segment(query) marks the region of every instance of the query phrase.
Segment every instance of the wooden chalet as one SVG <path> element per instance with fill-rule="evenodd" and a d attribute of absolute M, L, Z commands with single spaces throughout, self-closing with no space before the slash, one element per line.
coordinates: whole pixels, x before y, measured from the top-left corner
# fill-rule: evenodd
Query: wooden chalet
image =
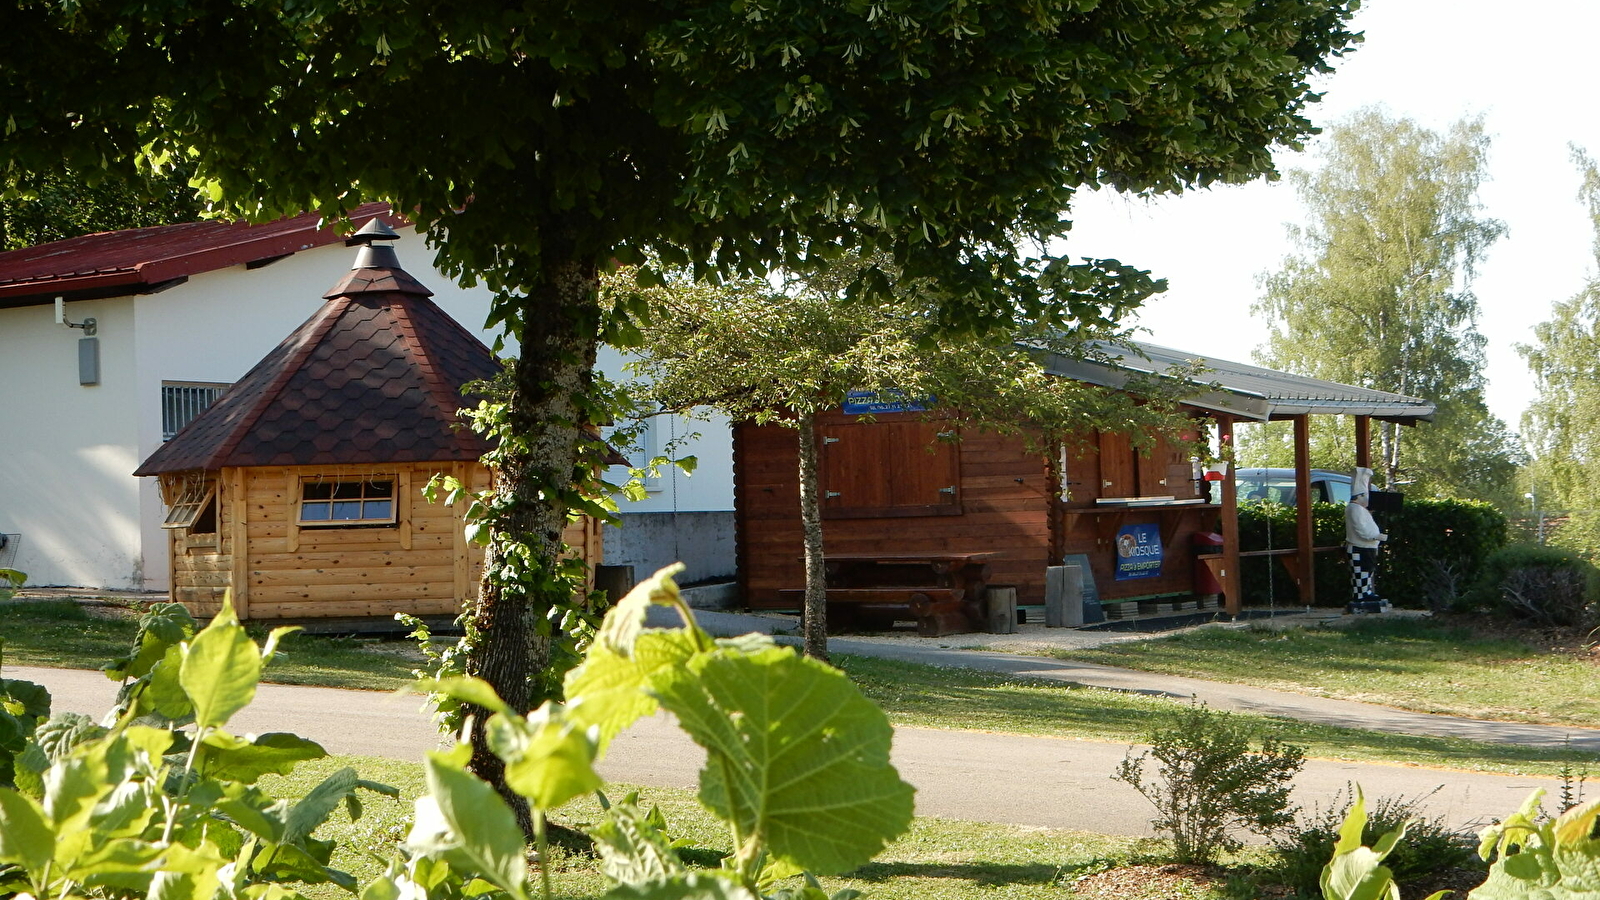
<path fill-rule="evenodd" d="M 985 588 L 1014 586 L 1019 606 L 1044 604 L 1048 567 L 1086 562 L 1102 602 L 1195 594 L 1198 570 L 1209 571 L 1219 583 L 1229 612 L 1239 612 L 1239 545 L 1232 469 L 1218 491 L 1209 490 L 1187 448 L 1159 442 L 1147 454 L 1136 451 L 1129 435 L 1106 431 L 1046 454 L 1029 451 L 1023 438 L 964 429 L 917 412 L 877 412 L 869 423 L 848 406 L 815 419 L 830 613 L 860 604 L 922 622 L 924 634 L 976 629 Z M 1140 344 L 1110 349 L 1107 362 L 1050 359 L 1051 374 L 1118 389 L 1137 377 L 1175 377 L 1197 358 L 1205 368 L 1184 405 L 1198 433 L 1213 428 L 1224 446 L 1231 443 L 1234 422 L 1285 420 L 1295 421 L 1300 538 L 1297 547 L 1270 552 L 1284 557 L 1307 605 L 1313 601 L 1312 556 L 1312 539 L 1306 421 L 1311 414 L 1343 414 L 1355 416 L 1358 465 L 1368 465 L 1371 418 L 1412 424 L 1430 418 L 1435 408 L 1428 401 Z M 795 430 L 746 422 L 734 427 L 734 469 L 740 578 L 748 606 L 759 609 L 796 609 L 805 585 Z M 970 629 L 932 621 L 925 613 L 951 601 L 960 603 Z M 1221 546 L 1207 548 L 1197 566 L 1193 537 L 1221 534 Z"/>
<path fill-rule="evenodd" d="M 463 537 L 464 505 L 428 504 L 420 492 L 434 474 L 450 474 L 476 489 L 487 487 L 490 475 L 478 460 L 488 446 L 458 418 L 465 383 L 494 376 L 500 366 L 486 346 L 430 301 L 431 291 L 402 269 L 388 241 L 397 235 L 375 219 L 349 240 L 362 245 L 351 272 L 324 295 L 326 303 L 213 404 L 147 459 L 134 474 L 159 477 L 170 537 L 172 598 L 200 617 L 217 613 L 227 590 L 241 620 L 287 620 L 453 614 L 475 593 L 483 554 Z M 566 541 L 593 562 L 600 556 L 598 523 L 587 519 L 569 526 Z"/>

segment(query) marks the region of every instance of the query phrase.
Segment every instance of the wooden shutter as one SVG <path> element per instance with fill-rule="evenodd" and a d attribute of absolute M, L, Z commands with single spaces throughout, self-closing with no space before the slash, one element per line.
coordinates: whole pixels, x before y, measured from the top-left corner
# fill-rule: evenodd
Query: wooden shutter
<path fill-rule="evenodd" d="M 889 422 L 818 425 L 819 476 L 823 514 L 828 517 L 855 518 L 960 514 L 959 444 L 938 438 L 947 427 L 934 422 L 893 421 Z"/>
<path fill-rule="evenodd" d="M 1099 437 L 1099 462 L 1100 488 L 1097 496 L 1104 498 L 1132 497 L 1139 495 L 1134 462 L 1134 452 L 1127 434 L 1115 432 L 1100 432 Z"/>

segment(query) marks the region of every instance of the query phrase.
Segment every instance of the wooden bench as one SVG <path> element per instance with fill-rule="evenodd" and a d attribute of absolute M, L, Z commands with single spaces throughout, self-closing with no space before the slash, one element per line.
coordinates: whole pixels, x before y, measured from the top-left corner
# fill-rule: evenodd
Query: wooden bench
<path fill-rule="evenodd" d="M 919 635 L 933 637 L 970 631 L 972 622 L 979 613 L 974 602 L 965 599 L 963 588 L 918 586 L 830 587 L 826 593 L 828 627 L 831 632 L 851 629 L 864 619 L 895 621 L 911 620 L 916 622 Z M 779 592 L 782 598 L 798 607 L 803 606 L 805 591 L 801 589 L 784 589 Z"/>

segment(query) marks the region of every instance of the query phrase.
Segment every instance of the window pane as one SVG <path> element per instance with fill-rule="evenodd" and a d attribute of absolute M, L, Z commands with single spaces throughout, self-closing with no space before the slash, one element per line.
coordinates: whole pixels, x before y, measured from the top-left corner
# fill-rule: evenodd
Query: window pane
<path fill-rule="evenodd" d="M 365 483 L 365 487 L 364 496 L 369 499 L 376 498 L 387 498 L 393 496 L 393 482 L 387 481 L 370 481 Z"/>
<path fill-rule="evenodd" d="M 318 482 L 304 482 L 303 487 L 303 500 L 331 500 L 333 488 L 332 482 Z"/>
<path fill-rule="evenodd" d="M 329 504 L 325 502 L 303 502 L 301 506 L 301 521 L 325 521 L 329 519 Z"/>
<path fill-rule="evenodd" d="M 364 502 L 362 518 L 370 520 L 386 520 L 392 517 L 392 500 L 371 500 Z"/>
<path fill-rule="evenodd" d="M 361 482 L 338 482 L 333 487 L 333 499 L 338 500 L 360 499 L 362 484 Z"/>
<path fill-rule="evenodd" d="M 332 503 L 332 519 L 342 521 L 357 520 L 361 519 L 361 501 L 353 501 L 337 500 Z"/>

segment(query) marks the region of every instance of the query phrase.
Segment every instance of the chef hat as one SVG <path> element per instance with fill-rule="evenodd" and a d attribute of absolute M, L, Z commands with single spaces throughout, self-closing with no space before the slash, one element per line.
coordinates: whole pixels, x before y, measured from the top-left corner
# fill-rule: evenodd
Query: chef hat
<path fill-rule="evenodd" d="M 1370 483 L 1373 472 L 1372 468 L 1356 467 L 1353 474 L 1352 483 L 1352 497 L 1367 495 L 1370 489 Z"/>

